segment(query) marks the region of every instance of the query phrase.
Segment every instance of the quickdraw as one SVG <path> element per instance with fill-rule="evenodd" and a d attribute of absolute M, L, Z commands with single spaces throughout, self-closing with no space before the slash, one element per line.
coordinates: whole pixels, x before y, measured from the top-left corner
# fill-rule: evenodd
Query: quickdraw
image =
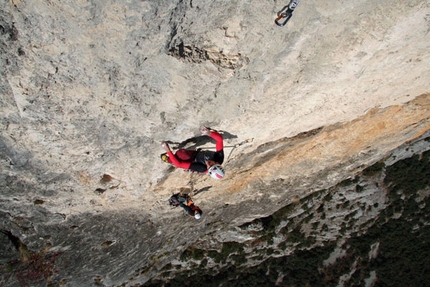
<path fill-rule="evenodd" d="M 229 161 L 232 154 L 235 149 L 240 146 L 244 144 L 253 142 L 253 138 L 249 138 L 235 145 L 231 146 L 224 146 L 225 148 L 230 147 L 232 148 L 227 158 L 226 162 L 228 162 Z"/>
<path fill-rule="evenodd" d="M 291 0 L 289 4 L 282 8 L 277 14 L 278 16 L 275 21 L 276 24 L 281 27 L 285 25 L 290 19 L 294 10 L 297 6 L 300 1 L 301 0 Z M 279 21 L 283 20 L 282 21 L 282 22 Z"/>
<path fill-rule="evenodd" d="M 230 152 L 225 162 L 227 162 L 229 161 L 232 154 L 235 149 L 247 143 L 252 143 L 254 138 L 249 138 L 237 144 L 233 145 L 225 145 L 224 148 L 231 148 Z M 216 147 L 208 147 L 204 149 L 213 149 Z"/>

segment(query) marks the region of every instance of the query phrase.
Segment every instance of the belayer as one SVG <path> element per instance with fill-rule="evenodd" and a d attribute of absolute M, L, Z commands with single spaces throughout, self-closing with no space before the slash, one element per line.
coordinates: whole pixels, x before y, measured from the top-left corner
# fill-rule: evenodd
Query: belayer
<path fill-rule="evenodd" d="M 187 214 L 195 218 L 196 219 L 200 219 L 202 214 L 202 210 L 197 206 L 196 206 L 191 198 L 188 194 L 183 195 L 179 193 L 172 195 L 170 199 L 169 200 L 170 205 L 171 205 L 175 207 L 179 205 L 180 206 L 187 212 Z"/>
<path fill-rule="evenodd" d="M 163 141 L 161 145 L 167 153 L 161 155 L 161 159 L 164 161 L 172 164 L 179 168 L 187 169 L 188 170 L 205 174 L 209 174 L 213 179 L 222 179 L 225 175 L 224 169 L 221 165 L 224 160 L 224 153 L 223 148 L 224 148 L 222 135 L 216 131 L 206 127 L 201 128 L 201 134 L 209 136 L 216 141 L 216 151 L 196 150 L 178 149 L 174 155 L 167 142 Z"/>

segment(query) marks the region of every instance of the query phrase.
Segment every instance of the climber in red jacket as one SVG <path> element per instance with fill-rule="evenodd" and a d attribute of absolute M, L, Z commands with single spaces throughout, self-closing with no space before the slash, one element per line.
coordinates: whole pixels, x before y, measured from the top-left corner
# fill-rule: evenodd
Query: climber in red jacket
<path fill-rule="evenodd" d="M 224 162 L 223 139 L 222 135 L 217 132 L 206 127 L 201 128 L 202 134 L 209 136 L 216 141 L 216 152 L 203 150 L 197 151 L 193 150 L 179 149 L 174 155 L 172 152 L 167 142 L 163 141 L 161 145 L 165 150 L 167 154 L 162 154 L 161 157 L 163 161 L 171 163 L 177 167 L 201 173 L 208 174 L 215 179 L 222 179 L 225 174 L 223 167 L 220 165 Z"/>

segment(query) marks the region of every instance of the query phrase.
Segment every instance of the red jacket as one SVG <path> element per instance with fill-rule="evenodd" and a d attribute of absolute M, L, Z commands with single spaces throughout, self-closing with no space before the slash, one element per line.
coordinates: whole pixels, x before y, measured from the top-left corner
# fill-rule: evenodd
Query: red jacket
<path fill-rule="evenodd" d="M 171 151 L 167 153 L 171 162 L 177 167 L 189 170 L 203 173 L 207 173 L 207 167 L 205 161 L 206 159 L 213 160 L 221 165 L 224 159 L 223 144 L 223 139 L 222 135 L 215 131 L 211 131 L 209 135 L 212 138 L 216 141 L 216 152 L 210 151 L 202 151 L 196 152 L 195 156 L 187 160 L 183 160 Z"/>

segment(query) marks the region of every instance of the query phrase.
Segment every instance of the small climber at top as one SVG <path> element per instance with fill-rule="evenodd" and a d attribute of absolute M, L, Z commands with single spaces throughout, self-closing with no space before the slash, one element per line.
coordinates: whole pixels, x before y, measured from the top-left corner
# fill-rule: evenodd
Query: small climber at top
<path fill-rule="evenodd" d="M 178 149 L 174 155 L 167 142 L 163 141 L 160 146 L 167 152 L 161 155 L 161 159 L 166 162 L 170 163 L 177 167 L 200 173 L 208 174 L 215 179 L 222 179 L 225 175 L 224 169 L 221 165 L 224 160 L 224 153 L 223 148 L 224 148 L 222 135 L 215 130 L 203 126 L 201 133 L 212 138 L 216 141 L 216 151 L 196 150 Z"/>
<path fill-rule="evenodd" d="M 282 8 L 282 10 L 278 12 L 278 16 L 275 21 L 275 22 L 277 25 L 282 27 L 283 26 L 289 21 L 292 16 L 292 14 L 300 1 L 301 0 L 290 0 L 290 3 Z M 283 20 L 281 23 L 280 20 Z"/>

